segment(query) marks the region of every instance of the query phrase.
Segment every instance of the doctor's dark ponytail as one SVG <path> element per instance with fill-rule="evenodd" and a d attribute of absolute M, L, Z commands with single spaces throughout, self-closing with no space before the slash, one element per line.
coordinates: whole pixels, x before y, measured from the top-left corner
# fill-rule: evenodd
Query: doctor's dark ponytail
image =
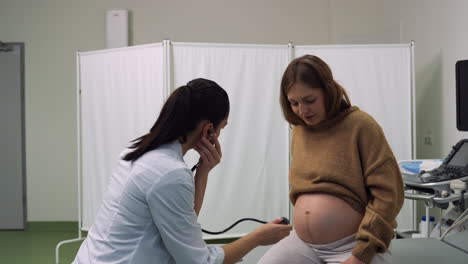
<path fill-rule="evenodd" d="M 131 152 L 127 153 L 123 159 L 129 161 L 134 161 L 147 152 L 155 149 L 163 144 L 179 139 L 182 143 L 186 142 L 188 133 L 194 130 L 201 121 L 206 120 L 211 122 L 216 127 L 228 116 L 230 107 L 227 92 L 216 83 L 210 80 L 199 78 L 191 81 L 185 85 L 178 88 L 171 94 L 165 103 L 155 123 L 150 130 L 150 132 L 132 141 L 133 144 L 130 146 Z"/>

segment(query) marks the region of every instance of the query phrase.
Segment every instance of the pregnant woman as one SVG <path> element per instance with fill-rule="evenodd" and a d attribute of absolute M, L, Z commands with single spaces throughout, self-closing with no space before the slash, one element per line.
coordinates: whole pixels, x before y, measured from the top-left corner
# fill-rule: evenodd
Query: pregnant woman
<path fill-rule="evenodd" d="M 343 87 L 336 82 L 328 65 L 318 57 L 309 54 L 291 61 L 284 73 L 281 84 L 280 100 L 285 118 L 292 126 L 292 143 L 291 147 L 292 159 L 289 177 L 290 187 L 290 199 L 294 207 L 294 231 L 270 249 L 260 261 L 259 264 L 302 263 L 391 263 L 391 256 L 388 248 L 396 227 L 396 217 L 400 210 L 404 199 L 402 180 L 396 160 L 381 128 L 369 114 L 352 105 L 348 96 Z"/>

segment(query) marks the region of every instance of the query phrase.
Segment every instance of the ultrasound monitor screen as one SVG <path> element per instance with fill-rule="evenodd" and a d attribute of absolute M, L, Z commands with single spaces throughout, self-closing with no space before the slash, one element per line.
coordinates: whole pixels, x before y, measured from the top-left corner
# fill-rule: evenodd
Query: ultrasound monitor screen
<path fill-rule="evenodd" d="M 468 142 L 464 142 L 463 144 L 458 150 L 453 157 L 449 160 L 448 165 L 455 166 L 464 167 L 468 165 Z"/>
<path fill-rule="evenodd" d="M 456 62 L 456 106 L 457 126 L 458 131 L 468 131 L 468 71 L 468 60 L 465 60 Z"/>

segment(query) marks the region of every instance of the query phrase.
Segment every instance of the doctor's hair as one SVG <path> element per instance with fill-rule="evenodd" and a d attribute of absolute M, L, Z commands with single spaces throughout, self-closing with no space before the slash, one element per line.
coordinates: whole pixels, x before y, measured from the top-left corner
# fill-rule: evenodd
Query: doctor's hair
<path fill-rule="evenodd" d="M 148 133 L 132 141 L 133 144 L 130 147 L 131 151 L 122 158 L 127 161 L 135 161 L 147 152 L 151 151 L 162 145 L 173 141 L 177 139 L 182 143 L 187 142 L 187 135 L 197 127 L 201 121 L 206 120 L 212 123 L 216 128 L 225 119 L 228 117 L 230 107 L 228 95 L 224 89 L 219 86 L 216 82 L 209 80 L 200 78 L 190 81 L 185 85 L 178 88 L 172 93 L 164 104 L 157 120 Z"/>
<path fill-rule="evenodd" d="M 312 55 L 305 55 L 295 59 L 287 66 L 281 81 L 280 102 L 285 119 L 292 125 L 306 125 L 292 110 L 287 95 L 292 86 L 297 83 L 305 85 L 311 88 L 317 88 L 322 89 L 324 93 L 325 107 L 327 115 L 327 118 L 331 118 L 338 114 L 342 110 L 351 106 L 350 100 L 344 88 L 334 80 L 332 72 L 330 68 L 323 60 L 316 56 Z"/>

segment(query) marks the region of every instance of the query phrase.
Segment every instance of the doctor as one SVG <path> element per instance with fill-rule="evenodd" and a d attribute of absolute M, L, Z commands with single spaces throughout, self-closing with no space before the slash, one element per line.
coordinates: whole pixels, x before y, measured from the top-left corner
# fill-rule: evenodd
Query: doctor
<path fill-rule="evenodd" d="M 197 217 L 201 209 L 209 173 L 220 161 L 222 156 L 221 148 L 217 138 L 227 123 L 229 112 L 229 101 L 227 93 L 215 82 L 204 79 L 195 79 L 175 90 L 166 101 L 156 122 L 148 133 L 134 140 L 130 149 L 123 152 L 119 163 L 110 180 L 108 189 L 94 223 L 81 246 L 73 264 L 94 263 L 136 263 L 140 264 L 149 263 L 167 264 L 172 263 L 235 263 L 257 246 L 274 244 L 288 235 L 292 229 L 291 225 L 280 225 L 281 219 L 276 219 L 269 223 L 262 225 L 244 237 L 222 247 L 207 245 L 202 238 L 201 228 L 197 221 Z M 194 176 L 183 160 L 184 153 L 193 148 L 200 154 L 200 161 Z"/>

